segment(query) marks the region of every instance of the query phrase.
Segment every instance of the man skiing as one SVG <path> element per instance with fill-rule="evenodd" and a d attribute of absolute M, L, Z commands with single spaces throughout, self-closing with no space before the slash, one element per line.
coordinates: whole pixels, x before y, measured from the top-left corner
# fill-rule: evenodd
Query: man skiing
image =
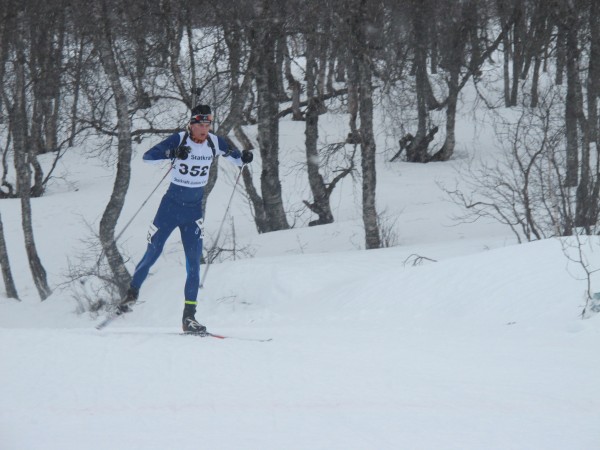
<path fill-rule="evenodd" d="M 182 323 L 183 332 L 201 334 L 206 332 L 206 327 L 198 322 L 195 317 L 200 278 L 200 264 L 202 252 L 203 232 L 202 202 L 204 187 L 208 183 L 209 170 L 216 155 L 220 155 L 239 167 L 252 161 L 254 155 L 248 150 L 240 151 L 229 147 L 224 139 L 209 132 L 213 118 L 209 105 L 197 105 L 193 109 L 186 132 L 175 133 L 150 149 L 143 156 L 143 160 L 149 162 L 172 159 L 171 183 L 161 202 L 148 234 L 148 246 L 143 258 L 136 267 L 127 295 L 118 306 L 118 313 L 130 312 L 133 304 L 137 301 L 140 288 L 147 276 L 152 265 L 156 262 L 162 251 L 167 239 L 175 228 L 179 227 L 186 260 L 187 277 L 184 290 L 185 300 Z"/>

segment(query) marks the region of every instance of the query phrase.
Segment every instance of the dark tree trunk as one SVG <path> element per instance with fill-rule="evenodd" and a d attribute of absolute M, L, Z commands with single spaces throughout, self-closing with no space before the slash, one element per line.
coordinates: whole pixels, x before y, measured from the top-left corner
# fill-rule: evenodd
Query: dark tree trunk
<path fill-rule="evenodd" d="M 254 148 L 253 144 L 240 125 L 237 125 L 234 129 L 234 134 L 240 144 L 242 150 L 254 150 Z"/>
<path fill-rule="evenodd" d="M 597 2 L 592 2 L 589 13 L 590 37 L 590 52 L 587 79 L 587 106 L 588 118 L 584 114 L 582 85 L 577 77 L 577 115 L 581 131 L 581 174 L 576 195 L 577 201 L 575 225 L 584 228 L 587 234 L 593 233 L 593 228 L 597 223 L 599 211 L 598 196 L 600 189 L 600 179 L 598 155 L 591 156 L 591 143 L 597 141 L 597 111 L 598 95 L 600 95 L 600 29 L 600 8 Z M 596 159 L 595 173 L 592 173 L 591 160 Z"/>
<path fill-rule="evenodd" d="M 590 51 L 587 84 L 587 95 L 588 117 L 590 136 L 590 140 L 596 143 L 600 151 L 600 125 L 598 111 L 598 99 L 600 96 L 600 3 L 596 1 L 592 1 L 589 20 L 590 36 Z"/>
<path fill-rule="evenodd" d="M 165 0 L 162 4 L 162 9 L 164 14 L 160 15 L 161 24 L 164 28 L 167 41 L 169 66 L 172 77 L 180 96 L 189 107 L 194 108 L 191 91 L 184 81 L 184 77 L 180 63 L 180 59 L 181 49 L 186 17 L 173 0 Z M 194 84 L 191 89 L 196 89 Z M 191 81 L 195 84 L 195 78 Z"/>
<path fill-rule="evenodd" d="M 372 72 L 368 38 L 365 28 L 369 22 L 369 13 L 366 0 L 359 0 L 354 5 L 353 13 L 350 21 L 352 28 L 356 33 L 351 45 L 352 64 L 356 66 L 354 70 L 357 74 L 358 96 L 360 122 L 362 181 L 362 199 L 363 221 L 365 232 L 365 249 L 375 249 L 381 247 L 381 243 L 376 206 L 376 149 L 373 126 Z"/>
<path fill-rule="evenodd" d="M 534 56 L 534 65 L 532 78 L 531 95 L 531 107 L 536 108 L 539 103 L 539 76 L 541 64 L 541 56 Z"/>
<path fill-rule="evenodd" d="M 242 176 L 246 190 L 253 207 L 254 218 L 257 230 L 260 233 L 265 233 L 271 231 L 269 221 L 264 206 L 264 204 L 253 183 L 250 171 L 247 168 L 243 170 Z"/>
<path fill-rule="evenodd" d="M 510 107 L 511 100 L 510 97 L 510 61 L 511 49 L 510 38 L 508 34 L 506 34 L 503 40 L 503 83 L 504 103 L 506 107 Z"/>
<path fill-rule="evenodd" d="M 71 130 L 69 140 L 69 147 L 73 147 L 75 143 L 75 139 L 77 128 L 78 113 L 79 95 L 80 97 L 81 84 L 83 73 L 83 56 L 85 48 L 85 39 L 81 37 L 77 55 L 77 59 L 72 89 L 73 95 L 73 102 L 71 108 Z"/>
<path fill-rule="evenodd" d="M 361 123 L 360 128 L 361 142 L 363 201 L 363 221 L 365 229 L 366 239 L 366 249 L 373 249 L 380 248 L 381 244 L 376 206 L 376 148 L 373 127 L 373 106 L 370 61 L 365 57 L 359 69 L 361 80 L 359 91 L 360 93 L 360 119 Z"/>
<path fill-rule="evenodd" d="M 524 54 L 525 22 L 525 16 L 523 12 L 523 0 L 515 0 L 515 9 L 516 19 L 514 25 L 513 33 L 512 72 L 512 83 L 510 97 L 510 106 L 516 106 L 518 102 L 519 81 L 521 77 L 524 60 Z"/>
<path fill-rule="evenodd" d="M 567 150 L 567 163 L 565 185 L 572 187 L 577 186 L 578 182 L 579 158 L 577 111 L 577 86 L 579 82 L 578 45 L 576 22 L 573 16 L 574 12 L 570 10 L 570 14 L 566 19 L 565 29 L 566 37 L 566 59 L 567 81 L 567 92 L 565 106 L 565 119 Z"/>
<path fill-rule="evenodd" d="M 356 64 L 351 60 L 347 65 L 347 78 L 346 83 L 348 91 L 348 107 L 350 133 L 349 134 L 346 142 L 349 144 L 360 144 L 360 134 L 358 130 L 357 123 L 359 109 L 358 78 L 358 73 Z"/>
<path fill-rule="evenodd" d="M 317 91 L 317 78 L 318 68 L 316 56 L 317 45 L 315 33 L 308 32 L 306 50 L 306 80 L 308 104 L 306 115 L 306 123 L 305 136 L 307 167 L 309 183 L 313 197 L 313 203 L 304 202 L 312 211 L 318 215 L 318 220 L 310 222 L 311 225 L 318 225 L 332 223 L 333 217 L 329 201 L 330 194 L 328 191 L 323 178 L 319 172 L 320 160 L 318 152 L 318 124 L 320 104 L 321 101 Z"/>
<path fill-rule="evenodd" d="M 556 71 L 555 84 L 559 85 L 563 84 L 564 73 L 565 69 L 567 56 L 566 47 L 566 32 L 565 28 L 559 25 L 557 34 L 556 43 Z"/>
<path fill-rule="evenodd" d="M 47 282 L 47 276 L 38 254 L 35 243 L 32 222 L 32 214 L 30 198 L 31 182 L 30 156 L 27 129 L 25 71 L 26 59 L 24 47 L 25 37 L 22 11 L 17 18 L 20 22 L 16 42 L 15 89 L 15 100 L 11 115 L 12 128 L 14 140 L 14 159 L 16 172 L 17 190 L 21 200 L 22 222 L 26 251 L 34 283 L 43 302 L 52 292 Z"/>
<path fill-rule="evenodd" d="M 43 196 L 45 180 L 43 170 L 37 159 L 38 155 L 58 150 L 58 131 L 61 96 L 61 75 L 64 70 L 63 63 L 63 51 L 65 36 L 65 15 L 59 4 L 46 4 L 30 15 L 29 32 L 31 36 L 29 47 L 31 58 L 30 68 L 32 92 L 32 118 L 30 126 L 30 162 L 34 170 L 34 181 L 31 191 L 32 198 Z"/>
<path fill-rule="evenodd" d="M 538 2 L 535 6 L 533 14 L 530 21 L 530 30 L 525 44 L 526 50 L 526 61 L 522 76 L 526 78 L 533 60 L 533 68 L 531 92 L 531 107 L 537 107 L 539 100 L 539 77 L 544 54 L 550 43 L 551 31 L 551 27 L 548 26 L 549 10 L 542 2 Z"/>
<path fill-rule="evenodd" d="M 282 191 L 279 173 L 279 121 L 277 116 L 279 107 L 278 94 L 278 69 L 276 57 L 276 47 L 280 33 L 280 18 L 275 16 L 274 8 L 276 2 L 272 0 L 265 0 L 261 3 L 263 8 L 261 21 L 254 21 L 252 32 L 253 38 L 253 49 L 257 55 L 257 62 L 255 72 L 256 77 L 257 99 L 258 140 L 262 162 L 261 185 L 262 200 L 268 223 L 268 231 L 290 229 L 283 205 Z M 272 20 L 264 21 L 265 17 Z"/>
<path fill-rule="evenodd" d="M 504 103 L 506 107 L 510 106 L 511 99 L 510 90 L 510 63 L 512 55 L 512 46 L 510 33 L 505 33 L 502 40 L 503 52 L 503 85 Z M 507 26 L 510 20 L 509 18 L 510 14 L 510 4 L 505 0 L 496 0 L 496 4 L 500 18 L 501 25 L 503 29 Z"/>
<path fill-rule="evenodd" d="M 425 17 L 425 5 L 420 1 L 413 2 L 412 13 L 412 24 L 414 40 L 414 71 L 416 79 L 417 113 L 418 119 L 418 125 L 417 132 L 411 144 L 407 149 L 407 162 L 427 162 L 429 157 L 427 150 L 427 145 L 421 145 L 427 133 L 428 105 L 429 91 L 431 87 L 429 83 L 427 71 L 427 41 Z"/>
<path fill-rule="evenodd" d="M 122 211 L 129 184 L 131 170 L 130 166 L 132 153 L 131 138 L 131 121 L 128 110 L 128 100 L 121 82 L 118 66 L 114 52 L 111 34 L 113 23 L 109 6 L 104 2 L 96 2 L 93 9 L 94 21 L 98 28 L 94 34 L 94 43 L 99 55 L 102 67 L 108 78 L 114 96 L 117 116 L 118 150 L 117 171 L 111 196 L 101 219 L 99 234 L 101 244 L 113 276 L 113 281 L 119 290 L 121 296 L 125 295 L 131 281 L 131 277 L 124 263 L 123 258 L 118 249 L 115 239 L 115 228 L 119 217 Z"/>
<path fill-rule="evenodd" d="M 1 216 L 0 217 L 0 265 L 2 269 L 2 273 L 7 297 L 12 298 L 19 300 L 17 291 L 12 274 L 9 259 L 5 238 Z"/>

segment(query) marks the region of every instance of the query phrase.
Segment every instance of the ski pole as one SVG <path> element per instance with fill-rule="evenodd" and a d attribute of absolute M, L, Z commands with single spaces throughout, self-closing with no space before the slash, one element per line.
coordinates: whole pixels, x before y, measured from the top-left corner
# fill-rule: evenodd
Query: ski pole
<path fill-rule="evenodd" d="M 217 246 L 228 212 L 239 180 L 243 170 L 246 165 L 247 164 L 243 164 L 236 178 L 233 189 L 227 207 L 219 228 L 214 242 L 211 249 L 207 253 L 209 256 L 213 253 Z M 210 258 L 206 265 L 200 284 L 200 288 L 203 288 L 206 277 L 211 264 Z"/>
<path fill-rule="evenodd" d="M 173 166 L 169 166 L 169 170 L 165 174 L 160 180 L 156 186 L 144 201 L 142 204 L 130 219 L 120 233 L 115 237 L 114 241 L 117 242 L 119 239 L 130 225 L 152 196 L 170 172 Z"/>
<path fill-rule="evenodd" d="M 118 235 L 114 239 L 114 243 L 118 242 L 119 239 L 130 225 L 138 214 L 148 201 L 169 173 L 170 173 L 172 166 L 170 166 L 168 170 L 150 194 L 145 200 Z M 104 256 L 105 250 L 103 246 L 99 256 L 97 259 L 98 266 Z M 107 323 L 108 324 L 109 320 Z"/>

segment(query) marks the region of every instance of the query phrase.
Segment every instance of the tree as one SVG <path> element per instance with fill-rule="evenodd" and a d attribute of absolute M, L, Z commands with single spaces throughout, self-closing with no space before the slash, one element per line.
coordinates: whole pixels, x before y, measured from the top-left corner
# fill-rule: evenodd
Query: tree
<path fill-rule="evenodd" d="M 123 258 L 118 249 L 114 238 L 116 224 L 122 210 L 129 184 L 131 170 L 130 165 L 132 152 L 131 139 L 131 120 L 129 116 L 129 102 L 122 83 L 118 64 L 113 47 L 115 39 L 113 33 L 117 25 L 114 13 L 107 1 L 103 0 L 92 2 L 92 14 L 94 26 L 93 40 L 103 69 L 109 81 L 114 98 L 117 118 L 118 150 L 117 170 L 113 190 L 100 222 L 99 236 L 102 247 L 113 275 L 113 281 L 117 286 L 121 295 L 124 296 L 131 280 L 131 276 L 125 266 Z"/>
<path fill-rule="evenodd" d="M 432 140 L 427 138 L 428 132 L 427 125 L 429 109 L 437 106 L 437 101 L 434 99 L 430 82 L 427 71 L 427 55 L 429 42 L 428 29 L 426 25 L 426 20 L 432 13 L 432 0 L 410 0 L 410 9 L 412 29 L 412 44 L 414 56 L 413 71 L 415 78 L 417 105 L 417 111 L 418 123 L 417 132 L 407 148 L 407 161 L 412 162 L 427 162 L 429 158 L 427 151 L 428 145 Z"/>
<path fill-rule="evenodd" d="M 446 134 L 444 143 L 439 151 L 434 154 L 427 160 L 434 161 L 447 161 L 453 156 L 455 147 L 455 129 L 458 100 L 458 95 L 470 79 L 479 77 L 483 65 L 504 39 L 509 32 L 518 11 L 514 12 L 504 25 L 495 39 L 489 45 L 486 41 L 488 24 L 486 16 L 482 16 L 478 8 L 478 2 L 474 0 L 470 0 L 456 4 L 448 10 L 441 9 L 438 13 L 447 19 L 452 17 L 439 27 L 441 34 L 439 48 L 441 58 L 439 65 L 446 73 L 445 81 L 448 87 L 448 97 L 438 105 L 437 109 L 446 108 Z"/>
<path fill-rule="evenodd" d="M 328 189 L 322 176 L 319 171 L 320 161 L 318 150 L 318 126 L 319 114 L 322 108 L 322 97 L 324 93 L 318 83 L 319 61 L 322 69 L 325 58 L 319 55 L 321 49 L 326 46 L 321 43 L 326 40 L 325 23 L 320 19 L 325 15 L 321 13 L 316 17 L 308 13 L 307 21 L 312 29 L 305 30 L 306 42 L 306 90 L 308 105 L 306 111 L 306 121 L 305 138 L 307 169 L 309 183 L 313 197 L 313 203 L 304 202 L 312 211 L 318 215 L 318 220 L 310 222 L 314 225 L 333 223 L 333 216 L 329 200 L 331 193 Z"/>
<path fill-rule="evenodd" d="M 277 2 L 273 0 L 261 0 L 255 7 L 255 15 L 250 21 L 250 43 L 253 51 L 256 55 L 256 64 L 254 69 L 257 94 L 258 139 L 262 164 L 261 183 L 261 191 L 262 201 L 268 228 L 264 231 L 273 231 L 289 229 L 282 198 L 282 189 L 279 174 L 279 126 L 278 111 L 279 107 L 278 88 L 277 61 L 276 57 L 277 43 L 283 34 L 282 25 L 282 20 L 277 9 Z"/>
<path fill-rule="evenodd" d="M 6 291 L 7 297 L 12 298 L 19 300 L 17 291 L 12 274 L 6 244 L 2 220 L 0 215 L 0 264 L 2 271 L 3 279 Z"/>
<path fill-rule="evenodd" d="M 373 56 L 371 45 L 375 22 L 374 17 L 378 12 L 377 8 L 366 0 L 354 0 L 348 7 L 346 20 L 351 58 L 348 70 L 348 77 L 357 88 L 358 109 L 360 120 L 359 132 L 360 136 L 362 179 L 362 213 L 365 232 L 365 249 L 381 248 L 381 243 L 376 208 L 376 147 L 373 129 L 373 109 L 372 62 Z"/>
<path fill-rule="evenodd" d="M 27 116 L 26 71 L 26 64 L 25 43 L 27 42 L 25 9 L 23 5 L 18 11 L 16 36 L 14 40 L 15 56 L 14 67 L 15 65 L 14 101 L 10 108 L 9 116 L 14 140 L 14 156 L 17 191 L 21 201 L 22 223 L 25 241 L 25 247 L 34 283 L 42 300 L 46 299 L 52 292 L 48 284 L 46 272 L 41 262 L 35 243 L 32 220 L 32 212 L 30 199 L 31 195 L 31 170 L 30 166 L 31 150 L 27 128 L 28 121 Z"/>

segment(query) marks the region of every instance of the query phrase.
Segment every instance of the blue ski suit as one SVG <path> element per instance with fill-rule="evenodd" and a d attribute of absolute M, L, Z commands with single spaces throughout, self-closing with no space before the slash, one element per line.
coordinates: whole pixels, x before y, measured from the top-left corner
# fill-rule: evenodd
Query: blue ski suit
<path fill-rule="evenodd" d="M 176 159 L 171 170 L 171 183 L 161 202 L 147 236 L 148 243 L 146 252 L 136 268 L 130 285 L 138 290 L 148 275 L 150 269 L 159 257 L 168 238 L 175 228 L 179 227 L 186 260 L 187 277 L 184 291 L 186 304 L 196 304 L 199 287 L 203 235 L 202 200 L 205 186 L 208 181 L 209 169 L 216 155 L 220 155 L 241 168 L 242 164 L 240 150 L 230 148 L 224 139 L 210 133 L 208 139 L 200 144 L 195 142 L 188 136 L 185 144 L 192 149 L 185 160 Z M 154 162 L 169 159 L 187 134 L 181 132 L 172 135 L 147 151 L 142 157 L 145 162 Z M 209 141 L 214 145 L 214 153 Z"/>

